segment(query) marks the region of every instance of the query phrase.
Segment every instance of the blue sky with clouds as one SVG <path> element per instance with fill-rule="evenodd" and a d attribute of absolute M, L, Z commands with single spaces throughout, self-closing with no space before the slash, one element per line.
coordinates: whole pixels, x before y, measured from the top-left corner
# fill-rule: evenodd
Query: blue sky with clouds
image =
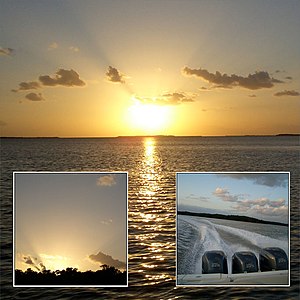
<path fill-rule="evenodd" d="M 259 219 L 277 221 L 287 223 L 289 214 L 289 173 L 177 173 L 177 206 L 179 210 L 197 211 L 227 214 L 234 214 L 251 216 Z"/>

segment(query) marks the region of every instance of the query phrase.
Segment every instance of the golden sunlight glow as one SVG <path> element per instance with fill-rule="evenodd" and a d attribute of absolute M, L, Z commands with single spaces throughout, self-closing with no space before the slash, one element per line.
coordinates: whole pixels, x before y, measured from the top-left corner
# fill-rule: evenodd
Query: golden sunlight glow
<path fill-rule="evenodd" d="M 136 100 L 134 104 L 129 108 L 129 121 L 133 127 L 140 128 L 148 132 L 151 131 L 162 130 L 169 123 L 170 119 L 170 108 L 167 106 L 158 105 L 154 104 L 144 104 Z"/>
<path fill-rule="evenodd" d="M 71 261 L 71 259 L 72 258 L 59 255 L 52 255 L 44 254 L 40 254 L 40 256 L 43 262 L 47 269 L 54 270 L 62 270 L 67 268 L 71 266 L 74 267 L 78 268 L 77 264 L 76 267 Z"/>

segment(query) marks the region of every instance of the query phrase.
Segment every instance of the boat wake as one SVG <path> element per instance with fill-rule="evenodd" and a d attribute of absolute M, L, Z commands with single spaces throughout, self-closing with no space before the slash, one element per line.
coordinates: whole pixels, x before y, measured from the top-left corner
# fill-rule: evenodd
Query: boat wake
<path fill-rule="evenodd" d="M 287 255 L 288 253 L 288 244 L 287 240 L 281 240 L 269 237 L 268 236 L 247 230 L 229 226 L 217 224 L 210 220 L 197 217 L 185 216 L 178 216 L 177 232 L 177 274 L 202 274 L 202 257 L 205 251 L 219 250 L 223 251 L 228 258 L 228 273 L 232 273 L 232 262 L 231 258 L 236 252 L 243 251 L 250 251 L 254 253 L 258 259 L 260 250 L 267 247 L 279 247 L 284 250 Z M 251 228 L 251 222 L 247 227 Z"/>

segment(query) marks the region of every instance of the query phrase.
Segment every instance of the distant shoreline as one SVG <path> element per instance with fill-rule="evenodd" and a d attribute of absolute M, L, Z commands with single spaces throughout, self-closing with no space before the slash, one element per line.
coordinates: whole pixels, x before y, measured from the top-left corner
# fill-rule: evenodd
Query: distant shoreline
<path fill-rule="evenodd" d="M 180 215 L 184 215 L 201 217 L 208 218 L 220 219 L 229 220 L 246 222 L 253 223 L 268 224 L 273 225 L 284 226 L 288 226 L 288 224 L 286 224 L 278 222 L 270 221 L 266 221 L 258 219 L 251 217 L 235 215 L 212 214 L 206 213 L 200 213 L 185 211 L 178 211 L 177 214 Z"/>
<path fill-rule="evenodd" d="M 201 135 L 197 136 L 188 136 L 166 135 L 152 135 L 122 136 L 114 136 L 108 137 L 110 136 L 104 137 L 101 136 L 97 137 L 98 136 L 92 137 L 68 137 L 48 136 L 43 136 L 39 137 L 31 136 L 23 136 L 25 137 L 19 136 L 4 136 L 0 137 L 0 139 L 93 139 L 118 138 L 116 139 L 125 138 L 152 138 L 150 137 L 159 138 L 212 138 L 218 138 L 251 137 L 300 137 L 300 132 L 299 134 L 283 133 L 285 134 L 263 135 L 219 135 L 211 136 L 209 135 L 205 136 Z"/>

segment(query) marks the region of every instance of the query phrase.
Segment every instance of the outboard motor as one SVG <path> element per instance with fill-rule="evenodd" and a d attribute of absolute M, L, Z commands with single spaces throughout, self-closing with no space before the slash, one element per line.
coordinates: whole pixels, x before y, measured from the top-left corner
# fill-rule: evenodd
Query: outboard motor
<path fill-rule="evenodd" d="M 216 273 L 221 273 L 228 274 L 227 259 L 223 251 L 207 251 L 203 254 L 202 259 L 202 272 L 203 274 Z"/>
<path fill-rule="evenodd" d="M 257 272 L 258 270 L 258 261 L 254 253 L 253 253 L 249 251 L 243 251 L 241 252 L 237 252 L 233 255 L 232 260 L 232 272 L 233 274 L 240 273 Z"/>
<path fill-rule="evenodd" d="M 259 256 L 260 264 L 260 269 L 263 273 L 263 271 L 284 270 L 288 270 L 288 259 L 286 254 L 281 248 L 275 247 L 271 247 L 269 248 L 264 248 L 261 252 Z"/>

